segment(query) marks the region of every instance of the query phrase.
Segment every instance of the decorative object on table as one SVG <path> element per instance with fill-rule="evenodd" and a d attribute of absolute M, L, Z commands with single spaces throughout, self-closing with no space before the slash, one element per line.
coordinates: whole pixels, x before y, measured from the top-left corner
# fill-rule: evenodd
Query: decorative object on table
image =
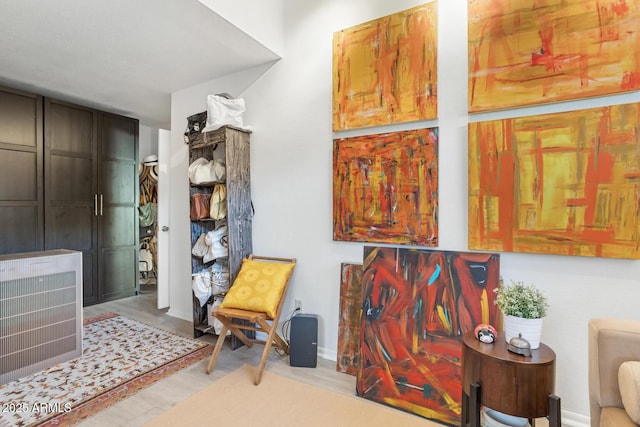
<path fill-rule="evenodd" d="M 509 340 L 508 351 L 521 355 L 529 357 L 531 356 L 531 344 L 524 338 L 523 338 L 521 332 L 518 337 L 514 337 Z"/>
<path fill-rule="evenodd" d="M 473 333 L 477 324 L 496 324 L 499 317 L 498 307 L 493 303 L 495 296 L 494 289 L 499 286 L 499 254 L 438 251 L 403 248 L 365 246 L 363 259 L 362 306 L 360 332 L 360 362 L 357 373 L 356 388 L 358 396 L 408 411 L 417 415 L 451 425 L 461 425 L 461 388 L 462 368 L 462 338 L 465 333 Z"/>
<path fill-rule="evenodd" d="M 481 324 L 476 327 L 474 331 L 478 340 L 484 343 L 493 343 L 497 336 L 497 332 L 495 328 L 491 325 L 487 324 Z"/>
<path fill-rule="evenodd" d="M 437 35 L 437 1 L 428 3 L 333 33 L 333 131 L 349 129 L 437 119 L 437 54 L 438 50 Z"/>
<path fill-rule="evenodd" d="M 335 139 L 333 156 L 333 238 L 337 241 L 360 241 L 423 246 L 438 246 L 438 128 L 421 129 Z"/>
<path fill-rule="evenodd" d="M 640 146 L 637 130 L 640 126 L 640 103 L 625 104 L 533 116 L 469 123 L 468 147 L 469 178 L 468 203 L 468 246 L 470 250 L 502 251 L 613 258 L 640 259 L 640 247 L 637 242 L 640 231 L 640 211 L 636 206 L 638 183 L 629 177 L 637 173 L 638 167 L 628 164 L 637 160 Z"/>
<path fill-rule="evenodd" d="M 518 337 L 520 333 L 530 343 L 531 349 L 537 349 L 540 344 L 540 339 L 542 331 L 542 324 L 548 308 L 548 304 L 546 296 L 532 284 L 528 285 L 522 282 L 511 281 L 510 285 L 501 284 L 499 288 L 495 290 L 496 296 L 495 303 L 499 308 L 503 315 L 503 325 L 506 342 L 510 342 L 511 338 Z"/>

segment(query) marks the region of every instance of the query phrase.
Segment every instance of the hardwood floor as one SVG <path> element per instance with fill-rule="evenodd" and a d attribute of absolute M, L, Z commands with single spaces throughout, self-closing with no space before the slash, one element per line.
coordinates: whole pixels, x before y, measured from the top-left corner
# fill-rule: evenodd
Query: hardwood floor
<path fill-rule="evenodd" d="M 125 426 L 141 426 L 171 407 L 246 363 L 254 365 L 258 365 L 262 351 L 262 346 L 255 346 L 251 349 L 245 347 L 232 351 L 226 347 L 221 353 L 214 372 L 208 376 L 206 369 L 208 362 L 207 358 L 155 383 L 132 396 L 85 420 L 78 425 L 84 427 Z M 84 317 L 88 318 L 103 313 L 112 312 L 188 337 L 193 337 L 192 323 L 166 315 L 166 310 L 156 310 L 155 292 L 146 292 L 140 295 L 84 308 Z M 278 374 L 340 393 L 353 395 L 355 390 L 355 377 L 336 372 L 335 362 L 319 358 L 317 368 L 307 368 L 291 367 L 287 356 L 279 356 L 273 349 L 265 369 Z M 199 339 L 214 343 L 215 337 L 208 334 Z M 212 401 L 212 405 L 207 411 L 213 411 L 216 403 Z"/>
<path fill-rule="evenodd" d="M 259 363 L 263 346 L 255 346 L 251 349 L 243 347 L 232 352 L 228 346 L 221 353 L 214 372 L 208 376 L 206 369 L 209 359 L 207 358 L 163 379 L 105 410 L 100 412 L 78 424 L 82 427 L 95 427 L 114 426 L 131 427 L 142 426 L 166 410 L 246 363 L 255 366 Z M 139 295 L 84 308 L 85 318 L 105 313 L 112 312 L 188 337 L 193 337 L 192 323 L 166 315 L 166 310 L 156 310 L 156 295 L 152 290 Z M 280 356 L 272 349 L 266 369 L 277 374 L 347 395 L 355 395 L 355 377 L 337 372 L 334 361 L 318 358 L 318 366 L 314 368 L 290 367 L 288 356 Z M 548 420 L 543 418 L 535 420 L 535 427 L 548 427 Z M 207 334 L 199 339 L 214 343 L 216 337 Z M 215 401 L 205 410 L 209 413 L 215 410 Z M 435 424 L 425 420 L 425 426 L 430 426 Z M 203 411 L 203 417 L 208 416 Z"/>

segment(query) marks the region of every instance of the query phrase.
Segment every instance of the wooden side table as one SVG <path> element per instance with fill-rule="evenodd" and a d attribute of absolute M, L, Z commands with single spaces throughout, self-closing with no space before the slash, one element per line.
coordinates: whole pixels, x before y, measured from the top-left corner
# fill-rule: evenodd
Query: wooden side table
<path fill-rule="evenodd" d="M 462 426 L 480 427 L 480 406 L 484 405 L 494 410 L 510 415 L 527 418 L 533 422 L 535 418 L 548 417 L 550 427 L 561 427 L 560 406 L 560 398 L 554 395 L 555 381 L 555 353 L 547 346 L 541 343 L 539 348 L 532 351 L 532 355 L 527 357 L 510 352 L 503 333 L 498 334 L 495 342 L 491 344 L 482 343 L 475 336 L 474 331 L 463 335 L 462 368 L 463 375 L 462 416 Z"/>

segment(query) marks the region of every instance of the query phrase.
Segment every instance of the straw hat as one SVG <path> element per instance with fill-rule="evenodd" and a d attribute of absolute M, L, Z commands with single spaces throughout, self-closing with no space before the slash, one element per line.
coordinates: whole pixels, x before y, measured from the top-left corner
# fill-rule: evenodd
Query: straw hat
<path fill-rule="evenodd" d="M 140 182 L 142 182 L 146 179 L 148 178 L 148 169 L 143 163 L 139 163 L 139 178 Z"/>
<path fill-rule="evenodd" d="M 156 164 L 150 167 L 149 170 L 149 177 L 153 180 L 157 182 L 158 181 L 159 169 L 157 162 L 156 163 Z"/>
<path fill-rule="evenodd" d="M 143 163 L 146 165 L 157 165 L 158 163 L 158 157 L 156 154 L 152 154 L 145 157 L 144 156 Z"/>

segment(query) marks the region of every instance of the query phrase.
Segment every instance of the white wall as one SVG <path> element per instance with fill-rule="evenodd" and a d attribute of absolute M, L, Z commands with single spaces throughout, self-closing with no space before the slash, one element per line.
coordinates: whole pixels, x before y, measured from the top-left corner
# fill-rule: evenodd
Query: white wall
<path fill-rule="evenodd" d="M 143 125 L 139 125 L 139 162 L 142 162 L 145 157 L 152 154 L 158 154 L 158 128 L 154 128 Z"/>
<path fill-rule="evenodd" d="M 325 357 L 336 358 L 340 265 L 344 262 L 362 262 L 362 243 L 332 242 L 332 138 L 420 127 L 438 126 L 440 130 L 439 160 L 440 164 L 439 191 L 440 249 L 467 251 L 467 122 L 472 121 L 589 107 L 609 103 L 640 102 L 640 93 L 572 103 L 558 104 L 520 110 L 469 116 L 467 110 L 466 0 L 440 0 L 439 5 L 439 117 L 437 121 L 337 133 L 331 133 L 332 36 L 335 31 L 424 3 L 420 1 L 354 0 L 284 0 L 284 58 L 241 93 L 231 93 L 245 98 L 247 109 L 244 122 L 254 127 L 252 138 L 252 195 L 256 211 L 253 226 L 254 253 L 296 257 L 298 261 L 285 309 L 292 309 L 294 298 L 303 299 L 303 311 L 320 316 L 319 347 Z M 586 425 L 588 419 L 587 346 L 587 323 L 590 317 L 607 316 L 639 318 L 636 304 L 639 294 L 640 263 L 636 261 L 507 253 L 501 254 L 501 272 L 504 278 L 536 283 L 548 296 L 552 307 L 544 324 L 543 339 L 557 354 L 557 394 L 561 397 L 566 425 Z M 184 258 L 185 267 L 181 277 L 188 276 L 188 199 L 185 180 L 173 200 L 180 205 L 182 226 L 178 254 L 171 259 Z M 180 104 L 173 106 L 172 129 L 181 132 L 187 115 L 199 110 Z M 204 87 L 174 96 L 174 101 L 187 98 L 204 100 L 208 93 Z M 186 147 L 175 151 L 176 171 L 186 176 Z M 185 282 L 180 294 L 190 304 L 189 285 Z M 226 82 L 219 82 L 210 85 L 220 92 Z M 174 144 L 183 144 L 174 136 Z"/>
<path fill-rule="evenodd" d="M 283 54 L 283 0 L 234 0 L 233 2 L 226 0 L 198 0 L 204 5 L 208 7 L 234 25 L 281 57 Z"/>

